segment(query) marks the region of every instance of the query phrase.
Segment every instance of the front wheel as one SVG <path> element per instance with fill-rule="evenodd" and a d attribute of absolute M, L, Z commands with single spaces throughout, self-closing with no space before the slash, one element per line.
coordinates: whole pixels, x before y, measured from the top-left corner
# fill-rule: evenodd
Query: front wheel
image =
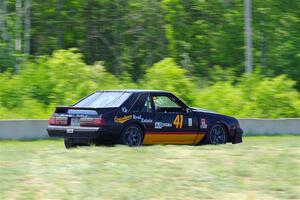
<path fill-rule="evenodd" d="M 228 138 L 228 134 L 226 129 L 224 125 L 220 124 L 216 124 L 212 126 L 205 139 L 206 143 L 211 144 L 216 144 L 214 145 L 220 144 L 224 144 L 226 143 Z"/>
<path fill-rule="evenodd" d="M 143 132 L 141 128 L 138 126 L 133 124 L 124 128 L 121 135 L 121 143 L 125 145 L 132 146 L 138 146 L 142 145 L 143 141 Z"/>

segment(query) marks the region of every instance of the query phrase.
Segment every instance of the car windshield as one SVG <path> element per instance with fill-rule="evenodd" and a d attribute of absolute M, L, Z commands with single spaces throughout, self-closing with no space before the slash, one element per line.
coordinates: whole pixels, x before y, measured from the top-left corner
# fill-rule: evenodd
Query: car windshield
<path fill-rule="evenodd" d="M 118 107 L 127 100 L 131 93 L 127 92 L 116 92 L 105 91 L 101 92 L 96 92 L 75 104 L 74 103 L 74 107 L 88 107 L 101 108 Z"/>

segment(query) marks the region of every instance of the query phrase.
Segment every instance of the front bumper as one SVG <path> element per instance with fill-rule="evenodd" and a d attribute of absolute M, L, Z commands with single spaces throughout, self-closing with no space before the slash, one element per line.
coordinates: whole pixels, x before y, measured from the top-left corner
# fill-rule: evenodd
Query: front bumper
<path fill-rule="evenodd" d="M 73 138 L 90 138 L 88 139 L 94 138 L 98 138 L 101 136 L 102 132 L 101 127 L 86 127 L 68 126 L 55 126 L 49 125 L 47 128 L 48 135 L 51 137 Z"/>
<path fill-rule="evenodd" d="M 237 128 L 235 131 L 235 133 L 232 139 L 232 144 L 242 143 L 242 139 L 243 131 L 241 128 Z"/>

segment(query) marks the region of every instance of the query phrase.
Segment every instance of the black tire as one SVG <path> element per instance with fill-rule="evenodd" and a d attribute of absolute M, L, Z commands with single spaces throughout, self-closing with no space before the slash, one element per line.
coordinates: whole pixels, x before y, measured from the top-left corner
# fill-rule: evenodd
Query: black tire
<path fill-rule="evenodd" d="M 77 146 L 73 141 L 73 140 L 69 138 L 65 138 L 64 141 L 65 147 L 68 149 L 77 147 Z"/>
<path fill-rule="evenodd" d="M 215 144 L 213 145 L 222 144 L 226 144 L 226 143 L 228 139 L 228 135 L 227 130 L 225 126 L 221 124 L 215 124 L 209 129 L 208 133 L 205 138 L 205 143 L 210 144 Z"/>
<path fill-rule="evenodd" d="M 143 131 L 139 126 L 134 124 L 131 124 L 129 125 L 123 129 L 120 140 L 121 144 L 127 145 L 130 146 L 138 146 L 142 145 L 143 141 Z"/>

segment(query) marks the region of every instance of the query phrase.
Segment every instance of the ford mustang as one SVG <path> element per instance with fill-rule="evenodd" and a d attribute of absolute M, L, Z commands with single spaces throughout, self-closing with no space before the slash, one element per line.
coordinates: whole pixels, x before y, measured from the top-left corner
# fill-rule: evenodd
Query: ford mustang
<path fill-rule="evenodd" d="M 170 92 L 154 90 L 109 90 L 105 91 L 97 91 L 79 101 L 71 106 L 56 107 L 55 111 L 49 120 L 47 131 L 50 137 L 60 137 L 64 138 L 66 148 L 76 147 L 81 145 L 100 144 L 123 144 L 131 146 L 137 146 L 145 144 L 224 144 L 229 141 L 234 144 L 242 142 L 242 136 L 243 132 L 237 119 L 210 111 L 190 107 Z"/>

